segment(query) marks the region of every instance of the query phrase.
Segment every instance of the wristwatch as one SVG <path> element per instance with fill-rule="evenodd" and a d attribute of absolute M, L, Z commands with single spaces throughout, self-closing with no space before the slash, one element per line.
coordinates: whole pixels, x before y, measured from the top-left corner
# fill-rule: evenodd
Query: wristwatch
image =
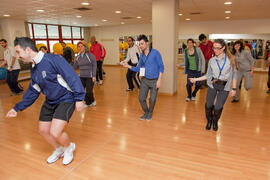
<path fill-rule="evenodd" d="M 238 89 L 236 88 L 232 88 L 232 90 L 236 91 Z"/>

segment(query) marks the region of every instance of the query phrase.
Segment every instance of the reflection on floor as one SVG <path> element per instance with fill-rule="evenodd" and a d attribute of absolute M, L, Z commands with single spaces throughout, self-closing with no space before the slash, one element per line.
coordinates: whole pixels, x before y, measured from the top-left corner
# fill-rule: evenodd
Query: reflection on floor
<path fill-rule="evenodd" d="M 32 106 L 19 114 L 17 118 L 6 119 L 5 114 L 22 96 L 11 96 L 6 84 L 0 84 L 0 145 L 1 149 L 0 158 L 0 179 L 37 179 L 41 180 L 60 179 L 76 180 L 95 179 L 131 180 L 136 179 L 248 179 L 270 179 L 270 174 L 269 164 L 270 160 L 270 96 L 265 93 L 266 89 L 267 73 L 255 73 L 253 88 L 248 92 L 241 88 L 240 102 L 232 104 L 229 97 L 226 104 L 219 124 L 220 128 L 218 132 L 204 130 L 206 121 L 204 111 L 206 89 L 200 90 L 195 101 L 185 102 L 186 92 L 185 87 L 186 79 L 181 68 L 178 73 L 178 93 L 173 96 L 159 94 L 152 121 L 138 121 L 138 117 L 143 114 L 138 101 L 138 91 L 126 92 L 127 85 L 125 77 L 126 69 L 119 67 L 105 67 L 106 77 L 103 85 L 94 87 L 97 107 L 89 107 L 81 112 L 75 112 L 67 129 L 72 141 L 76 143 L 77 147 L 74 160 L 69 166 L 63 166 L 61 160 L 53 164 L 46 164 L 46 159 L 53 150 L 40 136 L 37 129 L 39 112 L 44 99 L 42 95 Z M 28 87 L 29 81 L 23 81 L 24 88 Z"/>

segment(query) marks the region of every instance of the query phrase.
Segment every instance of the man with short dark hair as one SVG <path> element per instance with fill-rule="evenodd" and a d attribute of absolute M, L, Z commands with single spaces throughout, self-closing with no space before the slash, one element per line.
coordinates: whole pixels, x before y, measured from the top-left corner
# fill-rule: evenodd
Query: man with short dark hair
<path fill-rule="evenodd" d="M 14 48 L 8 46 L 8 44 L 6 40 L 5 39 L 1 39 L 0 42 L 1 46 L 5 49 L 4 52 L 4 61 L 0 66 L 1 67 L 7 65 L 7 74 L 6 81 L 12 93 L 11 96 L 20 94 L 23 92 L 23 88 L 22 87 L 18 82 L 18 78 L 20 70 L 20 65 L 14 49 Z"/>
<path fill-rule="evenodd" d="M 149 48 L 148 39 L 145 35 L 141 35 L 138 37 L 139 45 L 139 46 L 142 51 L 139 62 L 138 66 L 136 67 L 128 65 L 128 63 L 123 63 L 123 66 L 128 68 L 132 70 L 133 71 L 140 72 L 140 76 L 142 76 L 140 88 L 139 93 L 139 100 L 142 108 L 145 114 L 138 119 L 143 120 L 150 120 L 152 119 L 152 115 L 154 108 L 158 91 L 161 85 L 161 81 L 162 75 L 164 72 L 164 67 L 163 63 L 162 58 L 158 50 Z M 149 107 L 147 106 L 146 99 L 150 90 Z"/>
<path fill-rule="evenodd" d="M 74 52 L 72 48 L 68 47 L 67 47 L 65 42 L 61 42 L 61 44 L 63 48 L 63 56 L 67 61 L 70 65 L 71 64 L 73 60 L 74 56 Z"/>
<path fill-rule="evenodd" d="M 200 42 L 199 46 L 204 55 L 205 61 L 205 72 L 207 72 L 209 60 L 212 58 L 213 54 L 213 42 L 209 40 L 207 40 L 207 38 L 205 34 L 200 34 L 199 37 Z M 203 85 L 206 86 L 207 86 L 207 85 L 206 81 L 203 81 Z"/>
<path fill-rule="evenodd" d="M 133 37 L 128 37 L 127 41 L 129 46 L 127 56 L 125 60 L 119 63 L 122 64 L 125 62 L 126 62 L 130 65 L 136 67 L 138 63 L 139 59 L 139 54 L 140 56 L 141 52 L 139 48 L 134 42 L 135 41 Z M 139 74 L 129 69 L 128 70 L 126 76 L 128 84 L 129 87 L 125 90 L 128 91 L 133 91 L 135 88 L 133 82 L 133 78 L 139 90 L 140 86 L 140 80 L 138 76 L 136 75 Z"/>
<path fill-rule="evenodd" d="M 67 134 L 64 129 L 73 113 L 76 105 L 77 111 L 81 111 L 84 107 L 83 101 L 85 96 L 84 89 L 77 74 L 69 64 L 60 55 L 54 55 L 40 51 L 38 52 L 33 41 L 27 37 L 20 38 L 16 38 L 14 42 L 15 48 L 17 53 L 23 62 L 30 63 L 32 62 L 31 77 L 29 87 L 23 97 L 22 101 L 18 103 L 7 113 L 6 117 L 17 117 L 17 111 L 21 111 L 32 105 L 39 96 L 41 91 L 46 97 L 46 99 L 42 106 L 39 118 L 39 132 L 45 139 L 49 143 L 56 149 L 51 156 L 47 159 L 47 163 L 52 163 L 56 161 L 61 157 L 63 157 L 63 164 L 66 165 L 70 163 L 73 159 L 73 152 L 75 149 L 75 143 L 71 143 Z"/>

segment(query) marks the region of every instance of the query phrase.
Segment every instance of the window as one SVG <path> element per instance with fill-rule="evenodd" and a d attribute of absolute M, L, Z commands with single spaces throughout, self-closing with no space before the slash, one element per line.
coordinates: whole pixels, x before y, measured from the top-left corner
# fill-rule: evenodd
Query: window
<path fill-rule="evenodd" d="M 70 43 L 75 44 L 84 38 L 84 32 L 82 27 L 67 26 L 57 25 L 40 24 L 32 23 L 28 23 L 28 25 L 30 36 L 34 41 L 37 44 L 43 43 L 44 44 L 48 47 L 48 51 L 52 53 L 53 51 L 53 45 L 56 43 L 63 41 L 66 43 Z M 33 25 L 33 30 L 32 28 Z"/>
<path fill-rule="evenodd" d="M 47 26 L 48 28 L 48 38 L 59 38 L 59 33 L 58 26 L 49 25 Z"/>
<path fill-rule="evenodd" d="M 62 27 L 62 38 L 64 39 L 69 38 L 70 40 L 71 36 L 71 27 L 63 26 Z"/>
<path fill-rule="evenodd" d="M 46 27 L 45 25 L 35 24 L 34 23 L 34 28 L 35 38 L 47 38 Z"/>
<path fill-rule="evenodd" d="M 76 27 L 72 27 L 72 34 L 73 38 L 81 38 L 81 36 L 80 29 L 82 28 Z"/>

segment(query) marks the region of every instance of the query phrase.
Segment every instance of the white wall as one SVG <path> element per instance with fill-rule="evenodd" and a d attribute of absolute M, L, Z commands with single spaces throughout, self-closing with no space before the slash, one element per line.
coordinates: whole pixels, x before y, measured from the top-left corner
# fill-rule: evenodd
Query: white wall
<path fill-rule="evenodd" d="M 9 45 L 12 46 L 15 39 L 15 37 L 19 37 L 26 36 L 25 27 L 24 21 L 22 20 L 7 19 L 3 19 L 1 20 L 0 21 L 0 26 L 2 34 L 2 38 L 6 39 L 7 40 Z"/>
<path fill-rule="evenodd" d="M 91 28 L 90 33 L 91 35 L 95 35 L 97 40 L 98 41 L 102 43 L 106 49 L 106 56 L 104 64 L 110 64 L 114 65 L 118 63 L 119 61 L 119 37 L 124 36 L 135 35 L 144 34 L 148 35 L 152 34 L 152 25 L 150 24 L 144 24 L 140 25 L 127 25 L 113 26 L 95 27 Z"/>
<path fill-rule="evenodd" d="M 247 35 L 242 37 L 248 37 L 251 39 L 255 38 L 266 39 L 270 39 L 268 34 L 270 34 L 270 19 L 256 19 L 252 20 L 235 20 L 213 21 L 194 22 L 190 21 L 180 22 L 179 25 L 179 39 L 187 39 L 187 37 L 191 36 L 191 38 L 197 39 L 200 33 L 211 34 L 238 34 Z M 116 64 L 119 60 L 118 40 L 120 36 L 136 35 L 141 34 L 145 34 L 149 35 L 152 34 L 152 24 L 139 24 L 137 25 L 130 25 L 108 26 L 91 28 L 91 35 L 95 35 L 97 38 L 97 40 L 104 44 L 107 52 L 107 56 L 104 64 Z M 246 34 L 254 34 L 251 36 Z"/>

